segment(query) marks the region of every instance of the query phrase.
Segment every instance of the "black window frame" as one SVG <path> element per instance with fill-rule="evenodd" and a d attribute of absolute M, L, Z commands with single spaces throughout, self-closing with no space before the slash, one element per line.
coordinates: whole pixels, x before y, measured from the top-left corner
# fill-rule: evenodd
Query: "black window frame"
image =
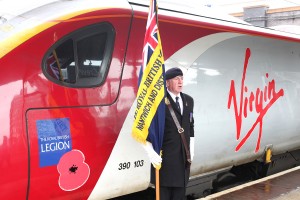
<path fill-rule="evenodd" d="M 114 47 L 115 37 L 116 34 L 113 25 L 108 22 L 103 22 L 95 24 L 89 25 L 74 31 L 70 33 L 63 37 L 50 47 L 48 51 L 46 52 L 42 61 L 42 70 L 45 77 L 56 84 L 72 88 L 89 88 L 101 86 L 105 82 L 110 66 Z M 106 43 L 104 51 L 103 58 L 100 68 L 99 74 L 97 77 L 81 78 L 78 77 L 79 72 L 78 63 L 77 46 L 77 42 L 81 40 L 89 37 L 95 35 L 100 34 L 105 32 L 107 37 L 106 39 Z M 75 63 L 76 73 L 76 82 L 74 83 L 65 82 L 57 79 L 51 76 L 47 71 L 47 60 L 53 51 L 65 42 L 71 39 L 73 42 L 73 51 Z"/>

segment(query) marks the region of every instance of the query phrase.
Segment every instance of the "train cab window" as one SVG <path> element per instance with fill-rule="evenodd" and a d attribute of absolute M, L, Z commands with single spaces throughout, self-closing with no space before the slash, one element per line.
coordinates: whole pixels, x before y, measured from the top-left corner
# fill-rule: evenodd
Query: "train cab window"
<path fill-rule="evenodd" d="M 98 77 L 101 65 L 104 52 L 104 48 L 98 48 L 101 47 L 105 47 L 106 38 L 106 34 L 98 34 L 84 39 L 78 41 L 77 47 L 78 59 L 78 73 L 80 78 Z"/>
<path fill-rule="evenodd" d="M 44 58 L 43 63 L 43 72 L 48 79 L 56 83 L 69 87 L 93 87 L 101 85 L 104 81 L 109 67 L 112 54 L 115 33 L 113 27 L 107 23 L 102 23 L 89 26 L 71 33 L 60 40 L 49 49 Z"/>

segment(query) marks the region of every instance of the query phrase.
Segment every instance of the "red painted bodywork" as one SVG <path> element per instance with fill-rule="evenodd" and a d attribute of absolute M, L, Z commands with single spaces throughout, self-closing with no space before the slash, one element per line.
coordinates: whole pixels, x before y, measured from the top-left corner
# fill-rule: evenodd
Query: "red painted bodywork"
<path fill-rule="evenodd" d="M 3 95 L 1 99 L 6 98 L 11 100 L 5 104 L 8 108 L 1 114 L 4 119 L 5 124 L 2 128 L 1 133 L 3 140 L 0 153 L 1 160 L 0 171 L 0 177 L 1 199 L 25 199 L 28 194 L 28 199 L 54 199 L 59 197 L 87 199 L 100 176 L 115 143 L 125 118 L 131 105 L 126 102 L 133 102 L 133 97 L 124 103 L 118 96 L 126 47 L 129 31 L 131 16 L 131 10 L 109 9 L 85 14 L 68 21 L 61 22 L 33 37 L 4 56 L 0 61 L 0 65 L 3 72 L 0 82 L 0 90 Z M 41 66 L 42 60 L 47 50 L 59 39 L 69 33 L 79 28 L 106 20 L 114 26 L 116 33 L 113 55 L 111 66 L 104 84 L 98 87 L 77 89 L 64 87 L 49 81 L 43 74 Z M 59 188 L 58 181 L 59 176 L 56 166 L 39 167 L 38 139 L 37 135 L 36 120 L 51 119 L 56 118 L 70 118 L 72 149 L 80 149 L 84 154 L 91 171 L 89 179 L 81 188 L 71 192 L 66 192 Z M 111 17 L 99 18 L 93 18 L 93 16 L 107 16 Z M 129 77 L 136 76 L 135 72 Z M 130 87 L 136 87 L 132 83 Z"/>
<path fill-rule="evenodd" d="M 0 83 L 1 118 L 0 169 L 0 199 L 50 199 L 84 199 L 88 198 L 103 170 L 113 148 L 126 116 L 135 98 L 140 65 L 147 13 L 135 11 L 132 19 L 132 10 L 120 9 L 107 9 L 92 12 L 77 16 L 71 20 L 63 21 L 31 38 L 5 55 L 0 61 L 1 74 Z M 61 86 L 50 81 L 43 74 L 41 65 L 44 55 L 53 44 L 62 37 L 71 32 L 88 25 L 105 21 L 111 23 L 115 29 L 116 33 L 112 60 L 106 80 L 103 85 L 93 88 L 70 88 Z M 66 192 L 60 189 L 57 182 L 59 176 L 56 166 L 44 167 L 39 167 L 39 158 L 36 120 L 49 119 L 69 117 L 73 148 L 83 151 L 90 168 L 90 176 L 87 182 L 80 188 L 71 192 Z M 246 31 L 235 28 L 209 24 L 185 19 L 160 16 L 159 26 L 165 60 L 182 47 L 196 39 L 210 34 L 225 31 L 246 33 Z M 247 33 L 257 35 L 260 34 L 252 31 Z M 276 37 L 268 34 L 261 34 L 268 37 Z"/>

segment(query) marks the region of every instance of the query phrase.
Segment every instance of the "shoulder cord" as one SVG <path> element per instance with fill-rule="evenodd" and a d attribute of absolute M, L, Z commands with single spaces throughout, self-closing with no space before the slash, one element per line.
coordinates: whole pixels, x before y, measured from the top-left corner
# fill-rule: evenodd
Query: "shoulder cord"
<path fill-rule="evenodd" d="M 181 127 L 179 122 L 176 116 L 172 107 L 168 98 L 166 98 L 166 103 L 173 119 L 175 123 L 178 130 L 179 135 L 180 134 L 182 141 L 183 142 L 186 154 L 188 163 L 191 164 L 191 161 L 190 152 L 187 145 L 186 139 L 184 135 L 184 129 Z"/>

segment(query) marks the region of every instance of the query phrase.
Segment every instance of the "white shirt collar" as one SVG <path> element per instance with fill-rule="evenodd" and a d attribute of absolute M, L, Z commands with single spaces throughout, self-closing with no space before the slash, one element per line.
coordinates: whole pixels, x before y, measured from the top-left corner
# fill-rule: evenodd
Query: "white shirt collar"
<path fill-rule="evenodd" d="M 177 96 L 171 92 L 167 89 L 167 90 L 174 102 L 176 102 L 176 97 L 180 97 L 179 98 L 178 100 L 180 105 L 181 111 L 181 115 L 183 112 L 183 102 L 180 94 L 177 95 L 179 96 Z"/>

